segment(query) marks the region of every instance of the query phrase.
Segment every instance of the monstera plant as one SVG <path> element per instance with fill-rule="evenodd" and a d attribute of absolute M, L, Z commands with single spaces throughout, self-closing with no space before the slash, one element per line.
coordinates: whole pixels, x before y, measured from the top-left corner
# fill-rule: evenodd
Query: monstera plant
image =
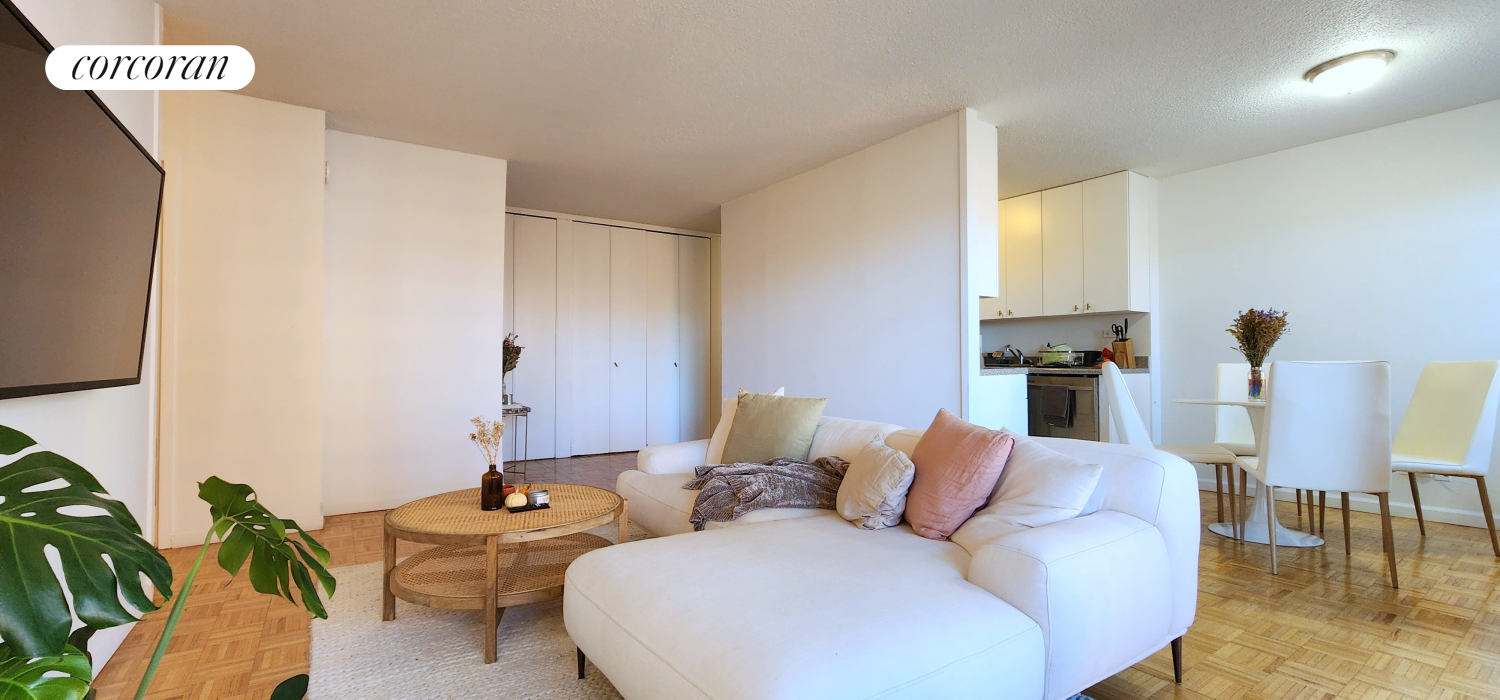
<path fill-rule="evenodd" d="M 199 497 L 208 503 L 213 522 L 195 562 L 173 597 L 173 571 L 163 556 L 142 537 L 139 525 L 122 502 L 113 499 L 86 469 L 51 451 L 30 451 L 0 468 L 0 589 L 0 700 L 77 700 L 91 696 L 92 672 L 86 644 L 94 631 L 138 620 L 119 600 L 144 613 L 158 610 L 145 581 L 173 603 L 164 629 L 135 697 L 144 698 L 185 606 L 186 597 L 214 539 L 221 541 L 216 562 L 234 577 L 248 562 L 250 582 L 256 591 L 284 597 L 320 618 L 328 617 L 318 588 L 332 596 L 337 582 L 325 569 L 330 553 L 291 520 L 278 518 L 257 501 L 253 488 L 212 477 L 199 484 Z M 12 457 L 37 446 L 33 438 L 0 425 L 0 457 Z M 305 674 L 285 680 L 273 693 L 273 700 L 294 700 L 305 695 L 308 679 Z M 47 555 L 49 546 L 56 552 L 62 576 L 60 581 Z M 64 585 L 73 598 L 71 608 L 64 594 Z M 83 626 L 72 630 L 75 615 Z"/>

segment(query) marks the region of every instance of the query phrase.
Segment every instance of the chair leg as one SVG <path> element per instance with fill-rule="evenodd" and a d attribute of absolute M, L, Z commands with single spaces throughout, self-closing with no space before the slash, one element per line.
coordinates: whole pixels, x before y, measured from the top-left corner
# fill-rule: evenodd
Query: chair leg
<path fill-rule="evenodd" d="M 1425 537 L 1425 522 L 1422 510 L 1419 489 L 1418 485 L 1417 474 L 1413 472 L 1408 472 L 1410 488 L 1412 494 L 1414 507 L 1419 525 L 1419 529 L 1421 536 Z"/>
<path fill-rule="evenodd" d="M 1475 477 L 1480 494 L 1481 504 L 1488 528 L 1493 550 L 1496 557 L 1500 557 L 1500 540 L 1497 540 L 1496 529 L 1489 496 L 1484 475 Z"/>
<path fill-rule="evenodd" d="M 1327 491 L 1319 491 L 1318 520 L 1318 530 L 1321 535 L 1326 535 L 1326 519 Z"/>
<path fill-rule="evenodd" d="M 1216 464 L 1214 466 L 1216 481 L 1216 501 L 1217 513 L 1216 522 L 1224 522 L 1224 498 L 1223 471 L 1226 465 Z"/>
<path fill-rule="evenodd" d="M 1276 540 L 1277 532 L 1275 515 L 1274 511 L 1275 505 L 1274 493 L 1271 486 L 1263 485 L 1266 504 L 1269 543 L 1271 559 L 1271 572 L 1273 576 L 1277 574 L 1277 544 Z"/>
<path fill-rule="evenodd" d="M 1296 502 L 1296 506 L 1299 523 L 1302 516 L 1302 500 L 1303 492 L 1300 488 L 1295 490 Z"/>
<path fill-rule="evenodd" d="M 1173 659 L 1174 675 L 1175 683 L 1180 685 L 1182 682 L 1183 650 L 1183 637 L 1178 637 L 1171 641 L 1171 647 Z"/>
<path fill-rule="evenodd" d="M 1350 510 L 1350 496 L 1348 492 L 1341 492 L 1341 503 L 1345 548 L 1347 557 L 1351 554 Z"/>
<path fill-rule="evenodd" d="M 577 656 L 577 676 L 579 680 L 583 680 L 585 677 L 585 655 L 580 648 L 576 648 Z"/>
<path fill-rule="evenodd" d="M 1248 472 L 1242 470 L 1240 474 L 1240 507 L 1239 511 L 1241 516 L 1240 533 L 1241 541 L 1245 536 L 1245 530 L 1250 518 L 1251 498 L 1248 483 L 1249 479 Z"/>
<path fill-rule="evenodd" d="M 1391 580 L 1393 589 L 1399 589 L 1396 564 L 1396 559 L 1388 493 L 1376 493 L 1379 502 L 1382 520 L 1382 534 L 1387 557 Z"/>

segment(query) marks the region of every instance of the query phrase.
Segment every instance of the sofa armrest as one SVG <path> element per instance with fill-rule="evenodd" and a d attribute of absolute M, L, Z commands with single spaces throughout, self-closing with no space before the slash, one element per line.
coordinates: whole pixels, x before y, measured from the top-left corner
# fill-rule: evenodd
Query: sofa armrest
<path fill-rule="evenodd" d="M 1118 511 L 1105 510 L 1003 537 L 979 548 L 971 560 L 966 578 L 1028 615 L 1042 628 L 1047 660 L 1045 699 L 1068 698 L 1154 652 L 1170 641 L 1172 618 L 1172 574 L 1164 539 L 1152 524 Z"/>
<path fill-rule="evenodd" d="M 708 439 L 687 442 L 650 446 L 643 449 L 638 453 L 637 470 L 649 474 L 692 473 L 696 467 L 705 465 L 709 441 Z"/>

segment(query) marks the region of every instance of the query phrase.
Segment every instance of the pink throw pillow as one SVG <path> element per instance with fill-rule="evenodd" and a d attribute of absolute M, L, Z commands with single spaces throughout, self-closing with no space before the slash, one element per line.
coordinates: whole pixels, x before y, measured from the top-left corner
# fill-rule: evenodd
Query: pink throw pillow
<path fill-rule="evenodd" d="M 1004 432 L 991 430 L 967 422 L 942 409 L 914 448 L 912 456 L 915 474 L 907 499 L 905 517 L 917 534 L 930 539 L 945 540 L 979 509 L 984 507 L 1000 476 L 1014 445 L 1014 439 Z"/>

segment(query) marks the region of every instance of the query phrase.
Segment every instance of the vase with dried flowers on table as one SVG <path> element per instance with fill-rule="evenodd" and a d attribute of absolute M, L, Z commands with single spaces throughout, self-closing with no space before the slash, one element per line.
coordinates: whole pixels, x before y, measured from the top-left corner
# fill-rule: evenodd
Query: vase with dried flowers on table
<path fill-rule="evenodd" d="M 1262 366 L 1271 349 L 1288 329 L 1287 312 L 1278 312 L 1273 309 L 1259 310 L 1253 308 L 1240 314 L 1227 330 L 1239 344 L 1237 348 L 1251 366 L 1248 382 L 1248 396 L 1250 401 L 1264 401 L 1264 381 Z"/>
<path fill-rule="evenodd" d="M 507 335 L 503 342 L 502 402 L 506 406 L 514 403 L 513 396 L 508 390 L 508 376 L 516 367 L 523 348 L 516 343 L 518 336 L 513 333 Z"/>
<path fill-rule="evenodd" d="M 503 421 L 490 421 L 481 416 L 470 419 L 476 430 L 469 435 L 470 440 L 476 444 L 488 460 L 488 470 L 481 478 L 481 509 L 487 511 L 499 510 L 503 504 L 504 492 L 503 473 L 497 470 L 497 464 L 500 460 L 502 443 L 505 427 Z"/>

